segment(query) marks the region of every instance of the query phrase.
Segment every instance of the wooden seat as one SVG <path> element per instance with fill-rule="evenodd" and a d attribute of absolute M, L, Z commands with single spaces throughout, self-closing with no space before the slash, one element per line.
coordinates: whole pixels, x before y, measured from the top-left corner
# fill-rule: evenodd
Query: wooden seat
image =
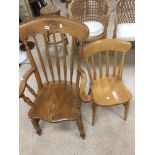
<path fill-rule="evenodd" d="M 72 86 L 70 83 L 66 83 L 62 81 L 61 84 L 57 81 L 58 82 L 48 84 L 42 89 L 38 92 L 38 97 L 35 102 L 33 108 L 32 106 L 29 112 L 29 117 L 32 118 L 36 118 L 34 119 L 40 118 L 47 121 L 52 122 L 56 122 L 64 120 L 77 120 L 80 116 L 79 106 L 81 101 L 78 95 L 78 90 L 76 86 L 76 84 L 72 83 Z"/>
<path fill-rule="evenodd" d="M 131 94 L 124 84 L 123 81 L 121 81 L 114 77 L 105 78 L 107 77 L 94 81 L 94 85 L 92 85 L 91 90 L 92 90 L 93 98 L 94 102 L 99 105 L 103 105 L 107 106 L 120 104 L 125 103 L 131 99 Z"/>
<path fill-rule="evenodd" d="M 85 134 L 83 125 L 81 117 L 80 108 L 81 100 L 79 94 L 79 84 L 80 76 L 77 70 L 79 68 L 81 59 L 81 53 L 83 49 L 83 43 L 88 37 L 88 28 L 83 24 L 77 21 L 70 19 L 66 17 L 46 16 L 42 16 L 33 19 L 25 23 L 21 23 L 19 30 L 20 38 L 25 45 L 27 54 L 31 65 L 31 67 L 24 75 L 21 81 L 20 86 L 19 93 L 19 97 L 24 99 L 25 102 L 31 107 L 29 112 L 29 116 L 36 131 L 36 133 L 40 135 L 42 130 L 39 125 L 39 120 L 41 119 L 52 123 L 57 122 L 71 120 L 76 122 L 82 138 L 85 138 Z M 71 59 L 67 60 L 67 44 L 65 37 L 66 33 L 70 35 L 71 41 L 71 50 L 70 55 L 68 55 Z M 36 79 L 32 83 L 36 82 L 38 88 L 37 93 L 28 83 L 29 78 L 33 73 Z M 48 45 L 47 35 L 52 32 L 53 40 L 53 52 L 54 56 L 51 58 L 52 53 L 52 49 Z M 56 33 L 60 33 L 62 40 L 62 49 L 58 51 L 56 40 Z M 30 37 L 34 40 L 35 48 L 33 52 L 28 48 L 27 41 L 28 37 Z M 34 102 L 30 97 L 25 95 L 25 88 L 35 97 Z M 80 46 L 77 52 L 76 43 L 77 38 L 80 42 Z M 58 52 L 62 52 L 62 56 L 59 56 Z M 41 49 L 45 51 L 46 52 L 41 52 Z M 40 74 L 41 71 L 44 74 Z M 38 38 L 40 39 L 38 42 Z M 34 59 L 34 55 L 36 56 Z M 74 63 L 76 60 L 76 64 Z M 75 28 L 78 27 L 78 29 Z"/>
<path fill-rule="evenodd" d="M 90 82 L 90 87 L 89 96 L 85 91 L 85 89 L 87 76 L 85 72 L 81 67 L 79 70 L 81 76 L 80 95 L 83 100 L 87 102 L 92 102 L 92 108 L 93 112 L 92 121 L 92 125 L 94 125 L 95 120 L 95 116 L 97 105 L 104 106 L 111 106 L 116 105 L 123 104 L 125 108 L 124 117 L 125 121 L 127 119 L 127 115 L 129 107 L 129 103 L 132 96 L 130 92 L 125 85 L 122 79 L 123 66 L 124 64 L 126 52 L 131 48 L 131 43 L 114 39 L 103 39 L 98 41 L 97 41 L 90 44 L 84 49 L 83 53 L 83 57 L 85 61 L 87 68 L 87 72 L 89 76 Z M 103 75 L 103 62 L 105 62 L 105 75 Z M 110 75 L 110 62 L 112 62 L 112 72 Z M 122 56 L 120 58 L 119 60 L 118 53 Z M 110 55 L 111 51 L 114 54 Z M 99 72 L 99 75 L 96 74 Z"/>

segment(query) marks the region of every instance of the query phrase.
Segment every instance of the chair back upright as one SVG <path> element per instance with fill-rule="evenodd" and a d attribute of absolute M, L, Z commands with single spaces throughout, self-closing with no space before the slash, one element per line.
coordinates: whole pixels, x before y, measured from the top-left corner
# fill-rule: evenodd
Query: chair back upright
<path fill-rule="evenodd" d="M 90 44 L 84 49 L 83 53 L 83 57 L 85 61 L 86 67 L 87 65 L 87 70 L 91 84 L 94 84 L 95 80 L 99 79 L 100 78 L 108 78 L 112 76 L 120 80 L 122 80 L 123 67 L 125 59 L 126 52 L 131 48 L 131 43 L 114 39 L 103 39 L 98 41 L 97 41 Z M 103 64 L 105 61 L 105 74 L 103 74 Z M 110 61 L 112 64 L 112 73 L 110 73 Z M 121 55 L 120 61 L 118 58 L 118 51 Z M 113 53 L 113 57 L 110 56 L 111 51 Z M 104 61 L 103 56 L 105 56 L 105 60 Z M 100 74 L 98 75 L 97 76 L 97 71 Z M 111 62 L 110 60 L 111 57 Z"/>
<path fill-rule="evenodd" d="M 26 48 L 26 50 L 31 66 L 35 68 L 35 70 L 34 74 L 37 82 L 38 88 L 40 90 L 43 86 L 43 78 L 46 84 L 47 84 L 51 81 L 53 82 L 57 82 L 61 83 L 62 81 L 66 82 L 69 81 L 72 85 L 73 77 L 73 72 L 80 64 L 80 55 L 82 51 L 83 46 L 82 42 L 86 40 L 88 37 L 88 28 L 83 24 L 77 21 L 73 20 L 70 19 L 66 17 L 54 16 L 53 17 L 47 16 L 43 16 L 41 17 L 37 17 L 27 22 L 21 24 L 19 29 L 19 33 L 21 41 L 23 42 Z M 52 52 L 50 47 L 49 49 L 47 38 L 47 33 L 51 33 L 53 38 L 53 44 L 52 48 L 53 48 L 54 55 L 52 58 L 51 54 Z M 56 33 L 60 33 L 61 34 L 62 42 L 62 56 L 60 57 L 59 53 L 61 52 L 58 48 L 57 42 Z M 78 60 L 77 65 L 74 65 L 75 58 L 76 52 L 75 53 L 76 47 L 76 40 L 77 38 L 80 42 L 80 51 L 76 54 L 78 54 Z M 30 36 L 33 40 L 35 44 L 35 50 L 31 51 L 27 45 L 27 41 Z M 66 33 L 67 34 L 71 36 L 71 51 L 69 52 L 67 48 L 67 45 L 65 37 Z M 71 53 L 70 54 L 70 59 L 67 59 L 67 52 Z M 75 75 L 76 79 L 77 79 L 78 79 L 78 75 L 76 71 Z M 40 74 L 40 69 L 42 73 L 44 74 Z M 42 52 L 43 48 L 45 52 Z M 76 80 L 75 83 L 79 81 L 77 80 Z M 67 76 L 68 74 L 69 72 L 69 76 Z M 36 57 L 37 54 L 37 59 Z"/>

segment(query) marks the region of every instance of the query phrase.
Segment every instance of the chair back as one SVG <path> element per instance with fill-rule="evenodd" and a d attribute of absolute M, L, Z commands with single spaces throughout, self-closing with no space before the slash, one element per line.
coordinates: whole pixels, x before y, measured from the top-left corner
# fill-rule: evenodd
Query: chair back
<path fill-rule="evenodd" d="M 73 77 L 73 72 L 75 69 L 75 76 L 77 79 L 77 74 L 76 70 L 78 66 L 79 64 L 80 66 L 80 53 L 82 52 L 83 44 L 82 42 L 86 40 L 88 37 L 88 29 L 85 25 L 80 22 L 73 20 L 70 19 L 66 17 L 54 16 L 53 17 L 47 16 L 43 16 L 41 17 L 37 17 L 27 22 L 21 24 L 19 28 L 19 35 L 21 40 L 24 44 L 26 48 L 27 53 L 31 66 L 35 68 L 35 72 L 34 72 L 38 87 L 40 90 L 43 86 L 43 81 L 48 84 L 50 81 L 55 82 L 57 82 L 56 81 L 61 83 L 62 81 L 66 82 L 69 81 L 72 85 Z M 28 38 L 30 38 L 34 41 L 35 45 L 35 49 L 31 51 L 28 46 L 27 43 Z M 56 36 L 58 32 L 61 36 L 62 40 L 62 47 L 61 51 L 59 50 L 58 49 L 57 38 Z M 67 48 L 67 43 L 65 38 L 66 34 L 70 36 L 71 40 L 71 51 L 69 52 Z M 51 48 L 50 47 L 48 43 L 48 34 L 51 34 L 53 38 L 53 42 Z M 77 53 L 76 50 L 76 40 L 77 38 L 80 42 L 80 51 Z M 76 53 L 77 55 L 78 53 L 78 61 L 75 57 Z M 53 50 L 54 56 L 52 57 L 51 55 Z M 59 53 L 62 51 L 62 54 L 61 58 Z M 71 54 L 67 56 L 67 52 Z M 74 65 L 74 62 L 77 62 L 76 65 Z"/>
<path fill-rule="evenodd" d="M 117 24 L 126 23 L 135 23 L 135 0 L 118 0 L 116 6 L 116 12 Z"/>
<path fill-rule="evenodd" d="M 90 20 L 88 21 L 100 21 L 102 23 L 106 21 L 107 19 L 107 14 L 108 16 L 111 12 L 111 2 L 110 4 L 109 0 L 73 0 L 69 6 L 69 13 L 70 17 L 73 17 L 71 18 L 76 19 L 82 21 L 82 22 Z"/>
<path fill-rule="evenodd" d="M 131 48 L 131 43 L 114 39 L 104 39 L 97 41 L 90 44 L 84 49 L 83 53 L 83 57 L 85 61 L 87 68 L 88 73 L 91 84 L 93 84 L 96 79 L 101 78 L 107 77 L 107 78 L 111 76 L 115 77 L 121 80 L 122 78 L 123 67 L 125 59 L 125 55 L 127 51 Z M 105 61 L 105 75 L 103 75 L 103 64 Z M 110 73 L 110 61 L 112 64 L 112 73 Z M 120 61 L 118 58 L 118 52 L 120 52 L 121 56 Z M 112 58 L 110 55 L 111 53 L 113 56 Z M 99 74 L 99 76 L 97 76 L 97 71 Z M 111 57 L 111 62 L 110 60 Z"/>

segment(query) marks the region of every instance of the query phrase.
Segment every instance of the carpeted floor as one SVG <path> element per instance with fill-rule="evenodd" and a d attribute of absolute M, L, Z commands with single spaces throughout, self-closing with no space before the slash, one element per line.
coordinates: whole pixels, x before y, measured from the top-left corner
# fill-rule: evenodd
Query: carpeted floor
<path fill-rule="evenodd" d="M 123 119 L 123 114 L 124 110 L 122 105 L 118 106 L 110 107 L 98 107 L 97 112 L 97 119 L 94 127 L 91 126 L 92 113 L 90 104 L 82 103 L 82 117 L 86 134 L 86 138 L 84 141 L 80 138 L 78 129 L 75 122 L 50 123 L 44 121 L 40 121 L 40 124 L 43 131 L 42 135 L 38 136 L 33 128 L 30 120 L 27 115 L 29 107 L 20 99 L 19 109 L 19 113 L 20 139 L 20 147 L 19 145 L 21 155 L 134 155 L 134 129 L 135 123 L 134 119 L 135 113 L 134 103 L 135 99 L 134 94 L 134 88 L 135 66 L 134 62 L 135 58 L 134 56 L 135 54 L 133 50 L 127 54 L 126 63 L 124 69 L 123 79 L 129 89 L 133 95 L 131 102 L 127 121 L 125 122 Z M 64 16 L 67 13 L 65 8 L 65 4 L 60 2 L 59 0 L 52 0 L 61 8 L 61 12 Z M 109 23 L 108 34 L 108 38 L 112 38 L 113 22 L 113 14 Z M 29 64 L 23 64 L 19 69 L 20 78 L 30 66 Z M 33 88 L 37 88 L 35 87 L 33 76 L 29 81 Z M 67 55 L 68 59 L 69 59 L 70 55 Z"/>

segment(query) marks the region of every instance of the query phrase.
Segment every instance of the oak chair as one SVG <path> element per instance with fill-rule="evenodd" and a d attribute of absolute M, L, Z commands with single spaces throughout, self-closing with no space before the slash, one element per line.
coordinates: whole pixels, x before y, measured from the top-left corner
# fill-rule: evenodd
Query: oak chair
<path fill-rule="evenodd" d="M 134 46 L 135 42 L 135 0 L 118 0 L 116 3 L 115 21 L 115 24 L 113 38 L 115 38 L 126 41 L 130 41 Z"/>
<path fill-rule="evenodd" d="M 114 39 L 104 39 L 97 41 L 90 44 L 84 49 L 83 53 L 83 57 L 85 61 L 85 63 L 87 67 L 87 72 L 89 76 L 90 82 L 90 91 L 88 95 L 85 90 L 87 77 L 86 73 L 82 68 L 78 68 L 81 75 L 80 96 L 86 101 L 88 102 L 92 101 L 92 109 L 93 113 L 92 120 L 92 125 L 94 125 L 95 120 L 95 116 L 97 105 L 102 106 L 112 106 L 116 105 L 123 104 L 125 109 L 124 116 L 124 120 L 126 120 L 129 107 L 129 103 L 132 95 L 125 85 L 122 79 L 123 67 L 125 59 L 126 52 L 131 48 L 131 43 Z M 105 62 L 105 76 L 103 73 L 103 62 Z M 110 52 L 113 52 L 114 58 L 113 56 L 111 61 L 110 60 Z M 112 63 L 112 67 L 111 69 L 110 66 L 110 62 L 113 62 Z M 112 73 L 109 72 L 112 68 Z M 120 60 L 120 55 L 118 54 L 121 54 L 121 58 Z"/>
<path fill-rule="evenodd" d="M 75 66 L 75 61 L 76 59 L 80 60 L 80 54 L 82 51 L 83 43 L 88 36 L 88 28 L 83 24 L 74 20 L 72 20 L 66 17 L 55 17 L 44 16 L 40 17 L 37 17 L 28 22 L 21 24 L 19 30 L 20 39 L 22 40 L 26 47 L 27 54 L 31 65 L 31 68 L 26 72 L 21 81 L 20 86 L 19 93 L 19 97 L 24 99 L 24 100 L 30 107 L 28 115 L 32 122 L 37 134 L 40 135 L 42 131 L 39 125 L 39 120 L 44 120 L 52 123 L 64 121 L 76 121 L 78 127 L 80 132 L 80 135 L 83 139 L 85 136 L 84 127 L 81 118 L 80 108 L 81 100 L 79 94 L 79 80 L 80 76 L 77 71 L 77 67 L 81 64 L 77 63 Z M 62 51 L 64 56 L 60 58 L 58 55 L 59 52 L 57 48 L 55 33 L 61 33 L 63 40 L 63 47 Z M 53 34 L 54 45 L 54 59 L 51 59 L 51 55 L 50 51 L 48 47 L 47 34 L 49 32 Z M 31 36 L 34 40 L 36 50 L 35 52 L 39 59 L 34 59 L 32 52 L 27 45 L 27 38 Z M 72 37 L 71 46 L 71 53 L 69 61 L 66 58 L 66 54 L 67 48 L 65 38 L 66 33 Z M 32 74 L 34 74 L 37 84 L 38 89 L 36 93 L 33 88 L 27 83 Z M 39 42 L 41 43 L 40 39 L 38 43 L 37 37 L 38 33 L 43 37 L 44 44 L 45 48 L 45 55 L 41 54 L 41 49 L 39 46 Z M 25 91 L 26 87 L 34 97 L 34 101 L 25 95 Z M 75 37 L 80 41 L 80 51 L 76 52 Z M 75 59 L 75 54 L 78 53 L 78 58 Z M 44 74 L 40 74 L 40 70 L 42 70 Z M 39 69 L 37 64 L 41 64 Z M 48 75 L 48 69 L 51 70 Z M 43 84 L 43 78 L 45 82 Z M 74 75 L 75 81 L 73 78 Z M 47 64 L 44 62 L 48 62 Z M 38 60 L 38 62 L 35 61 Z"/>
<path fill-rule="evenodd" d="M 101 39 L 102 38 L 106 38 L 107 36 L 107 29 L 109 20 L 111 13 L 112 7 L 111 9 L 111 4 L 109 0 L 72 0 L 68 8 L 69 16 L 70 18 L 78 20 L 82 22 L 89 27 L 89 38 L 86 40 L 89 42 Z"/>

